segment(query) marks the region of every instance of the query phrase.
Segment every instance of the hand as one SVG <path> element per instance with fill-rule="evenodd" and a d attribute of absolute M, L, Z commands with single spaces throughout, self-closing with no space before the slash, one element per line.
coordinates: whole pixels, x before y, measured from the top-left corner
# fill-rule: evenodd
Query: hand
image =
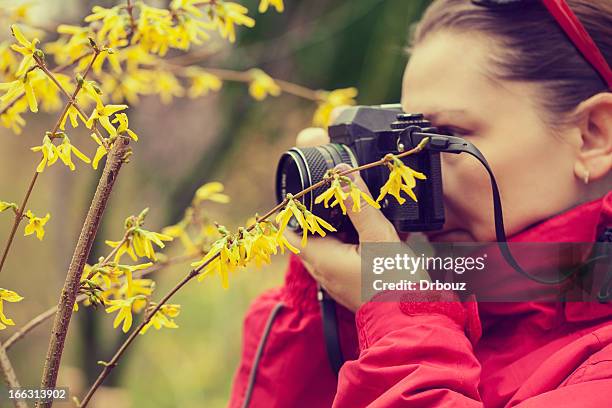
<path fill-rule="evenodd" d="M 307 246 L 303 248 L 300 245 L 301 236 L 287 230 L 287 238 L 292 244 L 300 249 L 300 255 L 307 270 L 336 301 L 354 312 L 363 304 L 361 296 L 361 266 L 360 247 L 362 242 L 401 242 L 394 227 L 381 211 L 366 204 L 362 205 L 361 212 L 351 212 L 352 203 L 349 198 L 346 203 L 348 209 L 347 213 L 359 236 L 360 245 L 342 242 L 337 236 L 331 235 L 324 238 L 318 237 L 309 237 Z M 329 138 L 326 131 L 320 128 L 307 128 L 298 135 L 296 143 L 298 147 L 314 146 L 329 143 Z M 369 193 L 367 186 L 358 173 L 351 173 L 349 176 L 362 191 Z M 336 167 L 345 170 L 349 168 L 345 163 Z"/>

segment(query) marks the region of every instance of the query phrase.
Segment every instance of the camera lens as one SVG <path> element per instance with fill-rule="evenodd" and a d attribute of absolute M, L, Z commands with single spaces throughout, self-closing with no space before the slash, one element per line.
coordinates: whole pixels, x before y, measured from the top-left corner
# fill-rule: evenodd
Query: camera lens
<path fill-rule="evenodd" d="M 276 181 L 276 196 L 279 204 L 289 192 L 294 195 L 322 180 L 328 170 L 341 163 L 345 163 L 354 167 L 358 165 L 353 152 L 345 145 L 334 143 L 312 147 L 299 148 L 295 147 L 284 153 L 281 157 L 277 168 Z M 300 199 L 307 209 L 328 222 L 339 230 L 344 220 L 340 207 L 324 208 L 323 204 L 314 204 L 315 198 L 327 189 L 329 185 L 324 185 L 304 195 Z M 297 221 L 293 217 L 287 226 L 293 229 L 298 229 Z"/>

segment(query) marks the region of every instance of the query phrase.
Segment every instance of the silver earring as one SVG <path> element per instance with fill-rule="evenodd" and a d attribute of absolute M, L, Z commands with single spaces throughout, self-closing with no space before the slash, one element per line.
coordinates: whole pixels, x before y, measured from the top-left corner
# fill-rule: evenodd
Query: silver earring
<path fill-rule="evenodd" d="M 584 175 L 583 181 L 585 185 L 588 185 L 589 181 L 590 172 L 587 170 Z"/>

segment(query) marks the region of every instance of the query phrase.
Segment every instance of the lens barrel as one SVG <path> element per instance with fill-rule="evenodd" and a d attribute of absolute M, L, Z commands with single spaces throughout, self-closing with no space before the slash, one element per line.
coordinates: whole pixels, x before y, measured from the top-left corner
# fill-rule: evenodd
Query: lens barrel
<path fill-rule="evenodd" d="M 332 143 L 314 147 L 292 148 L 282 155 L 277 168 L 276 181 L 276 197 L 279 204 L 288 193 L 295 194 L 315 184 L 324 178 L 326 172 L 342 162 L 354 167 L 358 166 L 355 156 L 349 147 L 343 144 Z M 347 222 L 343 216 L 339 205 L 332 208 L 324 208 L 323 204 L 314 204 L 315 198 L 327 189 L 329 185 L 324 185 L 306 194 L 299 199 L 309 211 L 324 219 L 337 229 L 341 229 L 343 223 Z M 287 226 L 293 229 L 298 229 L 297 221 L 293 217 Z"/>

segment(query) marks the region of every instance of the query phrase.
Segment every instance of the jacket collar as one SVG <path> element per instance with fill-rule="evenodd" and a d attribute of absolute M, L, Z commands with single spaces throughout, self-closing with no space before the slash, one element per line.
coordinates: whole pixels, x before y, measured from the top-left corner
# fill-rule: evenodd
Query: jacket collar
<path fill-rule="evenodd" d="M 612 227 L 612 191 L 598 199 L 585 203 L 581 204 L 533 225 L 509 238 L 510 242 L 594 242 L 604 231 L 606 227 Z"/>
<path fill-rule="evenodd" d="M 598 237 L 602 236 L 606 228 L 612 227 L 612 191 L 599 198 L 573 207 L 561 213 L 539 222 L 508 238 L 509 242 L 595 242 Z M 532 320 L 538 321 L 540 326 L 548 329 L 563 322 L 589 322 L 608 317 L 612 311 L 612 303 L 602 303 L 592 302 L 573 302 L 553 303 L 547 302 L 479 303 L 478 309 L 485 327 L 490 324 L 494 324 L 497 318 L 511 317 L 516 320 L 521 316 L 531 316 Z"/>

